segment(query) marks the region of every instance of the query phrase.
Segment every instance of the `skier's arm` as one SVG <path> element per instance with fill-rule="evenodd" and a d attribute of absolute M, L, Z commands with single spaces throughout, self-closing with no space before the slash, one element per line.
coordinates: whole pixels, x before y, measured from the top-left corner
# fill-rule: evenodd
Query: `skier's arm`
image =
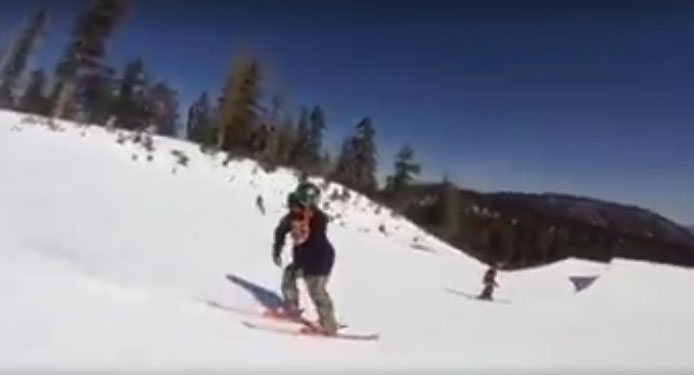
<path fill-rule="evenodd" d="M 289 215 L 285 215 L 282 219 L 279 224 L 276 228 L 274 234 L 273 253 L 273 257 L 276 258 L 280 256 L 284 246 L 286 234 L 291 230 Z"/>
<path fill-rule="evenodd" d="M 327 227 L 329 219 L 327 215 L 324 212 L 320 211 L 316 211 L 317 213 L 314 217 L 314 219 L 312 223 L 312 232 L 317 233 L 323 234 L 327 231 Z"/>

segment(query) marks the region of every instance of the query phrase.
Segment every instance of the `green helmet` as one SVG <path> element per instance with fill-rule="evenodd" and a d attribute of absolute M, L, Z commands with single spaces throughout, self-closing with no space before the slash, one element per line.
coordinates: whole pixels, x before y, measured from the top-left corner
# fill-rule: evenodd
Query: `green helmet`
<path fill-rule="evenodd" d="M 300 206 L 302 205 L 302 203 L 298 196 L 295 192 L 291 192 L 287 197 L 287 206 L 290 208 Z"/>
<path fill-rule="evenodd" d="M 320 197 L 320 192 L 319 188 L 315 185 L 309 182 L 303 182 L 298 186 L 294 192 L 290 193 L 288 199 L 288 203 L 290 206 L 298 204 L 301 204 L 305 206 L 313 206 L 317 205 Z"/>

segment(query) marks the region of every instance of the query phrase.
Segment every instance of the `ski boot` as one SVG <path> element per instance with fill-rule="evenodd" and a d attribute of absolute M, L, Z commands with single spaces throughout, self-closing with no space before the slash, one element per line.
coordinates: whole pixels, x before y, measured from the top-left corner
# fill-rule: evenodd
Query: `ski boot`
<path fill-rule="evenodd" d="M 300 330 L 301 333 L 314 335 L 333 336 L 337 334 L 337 332 L 335 331 L 330 331 L 317 324 L 305 324 Z"/>
<path fill-rule="evenodd" d="M 332 336 L 336 335 L 338 330 L 347 326 L 345 325 L 339 324 L 336 322 L 333 323 L 320 321 L 321 322 L 316 322 L 305 320 L 304 323 L 304 327 L 301 328 L 302 333 L 311 334 L 323 335 L 328 336 Z"/>
<path fill-rule="evenodd" d="M 273 308 L 268 309 L 264 312 L 264 316 L 271 318 L 277 319 L 281 319 L 299 322 L 303 322 L 303 310 L 297 306 L 292 304 L 286 304 Z"/>

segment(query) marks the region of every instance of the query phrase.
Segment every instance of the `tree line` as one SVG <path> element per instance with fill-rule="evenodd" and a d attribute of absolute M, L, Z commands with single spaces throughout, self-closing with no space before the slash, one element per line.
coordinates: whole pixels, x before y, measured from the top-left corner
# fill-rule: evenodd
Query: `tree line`
<path fill-rule="evenodd" d="M 391 174 L 381 187 L 377 178 L 378 158 L 376 127 L 372 118 L 366 117 L 357 122 L 338 150 L 329 150 L 323 141 L 330 124 L 325 112 L 319 104 L 305 104 L 293 109 L 282 95 L 264 93 L 264 71 L 260 60 L 247 51 L 239 52 L 230 64 L 225 77 L 220 77 L 220 87 L 217 93 L 203 92 L 185 111 L 181 111 L 177 89 L 164 80 L 156 78 L 144 59 L 136 56 L 121 67 L 114 67 L 108 60 L 108 40 L 117 30 L 129 11 L 127 0 L 94 0 L 78 14 L 70 32 L 70 38 L 53 70 L 48 72 L 40 68 L 27 72 L 31 56 L 45 37 L 50 15 L 48 8 L 41 8 L 29 15 L 20 31 L 5 50 L 0 69 L 0 107 L 32 114 L 140 132 L 146 131 L 165 136 L 182 136 L 199 145 L 203 152 L 227 154 L 228 158 L 253 158 L 266 168 L 289 167 L 310 175 L 319 175 L 365 194 L 423 226 L 439 237 L 486 262 L 505 261 L 509 267 L 528 267 L 572 255 L 605 260 L 631 249 L 640 249 L 632 257 L 693 263 L 690 249 L 686 245 L 666 246 L 673 251 L 663 254 L 661 242 L 591 226 L 559 215 L 534 215 L 530 209 L 516 210 L 511 203 L 498 203 L 492 213 L 476 208 L 488 206 L 488 199 L 471 193 L 464 193 L 446 177 L 432 190 L 415 180 L 422 172 L 412 147 L 405 143 L 396 155 Z"/>
<path fill-rule="evenodd" d="M 70 39 L 53 71 L 49 73 L 39 68 L 28 73 L 28 83 L 22 84 L 30 58 L 45 35 L 50 11 L 43 7 L 32 14 L 5 53 L 4 63 L 0 69 L 0 107 L 45 116 L 136 131 L 148 129 L 165 136 L 179 136 L 179 128 L 187 139 L 198 144 L 204 151 L 225 153 L 230 157 L 251 157 L 270 169 L 279 166 L 291 167 L 306 173 L 323 176 L 372 197 L 387 197 L 397 201 L 421 171 L 411 146 L 405 144 L 395 159 L 394 170 L 384 188 L 380 189 L 376 174 L 378 163 L 375 126 L 371 118 L 365 117 L 354 126 L 352 134 L 345 138 L 334 156 L 323 142 L 329 124 L 321 105 L 304 105 L 297 109 L 290 108 L 279 94 L 263 98 L 263 69 L 259 60 L 247 51 L 238 54 L 230 65 L 217 96 L 204 91 L 186 111 L 180 112 L 177 89 L 164 80 L 156 80 L 142 57 L 136 57 L 119 69 L 113 67 L 107 60 L 107 42 L 126 16 L 128 9 L 126 0 L 94 0 L 78 14 L 71 31 Z"/>

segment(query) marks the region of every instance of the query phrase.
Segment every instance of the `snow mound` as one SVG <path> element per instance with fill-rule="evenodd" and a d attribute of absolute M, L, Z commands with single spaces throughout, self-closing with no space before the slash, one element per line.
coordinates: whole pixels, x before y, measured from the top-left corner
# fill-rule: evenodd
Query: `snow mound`
<path fill-rule="evenodd" d="M 589 285 L 595 285 L 596 280 L 609 270 L 610 264 L 571 258 L 544 266 L 518 272 L 514 272 L 503 276 L 500 282 L 499 295 L 505 295 L 512 296 L 516 300 L 526 303 L 534 303 L 540 301 L 556 301 L 574 297 L 576 292 L 585 290 Z"/>

